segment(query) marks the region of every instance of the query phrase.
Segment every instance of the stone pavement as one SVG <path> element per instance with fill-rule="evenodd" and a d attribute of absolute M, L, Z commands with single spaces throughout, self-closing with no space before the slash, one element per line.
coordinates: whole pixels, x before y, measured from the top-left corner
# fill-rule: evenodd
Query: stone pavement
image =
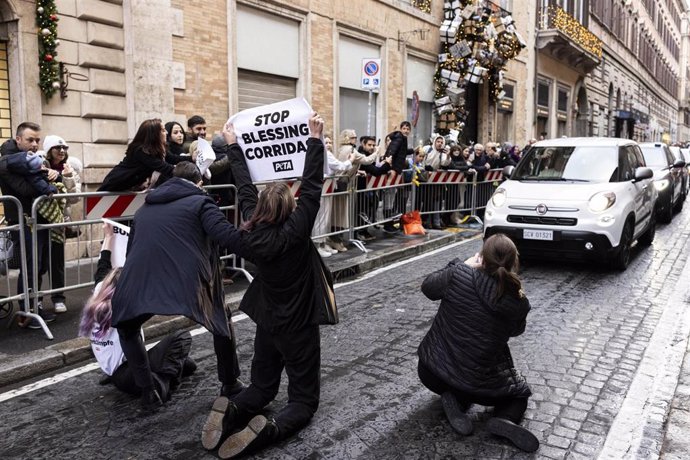
<path fill-rule="evenodd" d="M 82 306 L 91 291 L 84 289 L 67 293 L 68 312 L 57 316 L 56 321 L 48 325 L 56 339 L 48 341 L 41 330 L 21 329 L 14 325 L 8 330 L 0 330 L 0 388 L 92 358 L 88 340 L 76 337 Z M 481 231 L 477 225 L 468 226 L 441 231 L 430 230 L 426 236 L 407 237 L 401 234 L 388 235 L 378 230 L 377 239 L 365 244 L 369 252 L 364 253 L 351 245 L 347 251 L 325 259 L 336 281 L 349 278 L 395 261 L 413 256 L 477 234 Z M 155 317 L 145 325 L 145 333 L 148 338 L 158 337 L 178 329 L 192 327 L 195 323 L 182 317 Z M 242 275 L 238 274 L 234 283 L 226 287 L 226 302 L 231 308 L 236 310 L 242 295 L 248 284 Z M 88 279 L 87 268 L 82 266 L 81 279 Z M 9 325 L 9 317 L 0 322 L 0 328 Z M 76 282 L 76 274 L 69 272 L 67 277 Z M 9 281 L 14 286 L 14 280 Z"/>
<path fill-rule="evenodd" d="M 683 460 L 690 457 L 690 341 L 686 351 L 678 385 L 676 389 L 667 423 L 661 458 L 664 460 Z"/>

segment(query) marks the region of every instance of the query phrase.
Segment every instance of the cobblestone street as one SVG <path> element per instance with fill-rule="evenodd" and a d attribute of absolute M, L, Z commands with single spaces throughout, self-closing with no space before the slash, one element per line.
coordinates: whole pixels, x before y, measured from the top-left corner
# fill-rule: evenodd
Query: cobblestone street
<path fill-rule="evenodd" d="M 478 251 L 480 239 L 463 242 L 339 285 L 336 290 L 341 313 L 341 324 L 322 328 L 322 402 L 312 424 L 296 436 L 261 454 L 259 458 L 374 458 L 378 459 L 409 458 L 568 458 L 655 458 L 663 453 L 665 426 L 687 343 L 687 283 L 680 280 L 687 265 L 690 212 L 687 208 L 669 225 L 659 227 L 653 247 L 636 252 L 628 270 L 622 273 L 582 266 L 529 262 L 522 268 L 523 281 L 532 305 L 525 334 L 510 342 L 516 365 L 525 375 L 533 390 L 525 422 L 542 442 L 536 454 L 525 454 L 483 430 L 491 409 L 474 406 L 475 434 L 464 439 L 455 433 L 444 418 L 439 398 L 420 385 L 416 373 L 416 348 L 430 325 L 438 306 L 421 295 L 419 287 L 426 274 L 440 268 L 455 257 L 466 258 Z M 201 448 L 199 433 L 218 387 L 210 334 L 195 335 L 192 355 L 200 366 L 159 413 L 145 418 L 135 415 L 140 402 L 98 383 L 100 371 L 91 371 L 0 403 L 0 458 L 146 458 L 181 459 L 214 457 Z M 244 380 L 248 380 L 254 323 L 239 316 L 236 325 Z M 270 409 L 286 402 L 285 386 Z"/>

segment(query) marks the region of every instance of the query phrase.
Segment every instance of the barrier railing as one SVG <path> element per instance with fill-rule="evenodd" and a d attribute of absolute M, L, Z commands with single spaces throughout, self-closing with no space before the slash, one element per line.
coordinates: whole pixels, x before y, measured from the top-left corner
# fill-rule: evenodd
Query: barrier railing
<path fill-rule="evenodd" d="M 7 250 L 11 247 L 13 252 L 20 251 L 18 257 L 21 282 L 23 287 L 23 292 L 19 292 L 19 286 L 16 287 L 16 294 L 10 283 L 9 268 L 9 253 L 5 252 L 5 283 L 2 301 L 7 315 L 14 309 L 12 308 L 14 300 L 19 303 L 19 308 L 13 312 L 7 327 L 12 325 L 18 316 L 29 320 L 33 319 L 37 320 L 47 334 L 52 338 L 43 320 L 38 314 L 37 310 L 31 311 L 29 301 L 28 278 L 27 274 L 26 241 L 26 226 L 23 207 L 21 203 L 16 197 L 10 196 L 0 196 L 0 203 L 2 203 L 4 210 L 9 202 L 17 208 L 18 223 L 11 225 L 5 225 L 0 229 L 5 233 L 4 237 L 9 239 Z M 12 232 L 16 232 L 14 238 Z M 16 253 L 12 257 L 17 257 Z M 19 247 L 16 246 L 18 242 Z"/>
<path fill-rule="evenodd" d="M 25 221 L 23 212 L 19 212 L 19 224 L 0 227 L 0 231 L 17 231 L 18 238 L 23 280 L 23 286 L 33 286 L 21 294 L 13 294 L 8 279 L 5 299 L 0 297 L 0 304 L 17 300 L 23 305 L 12 315 L 36 319 L 49 339 L 54 338 L 44 320 L 37 313 L 38 302 L 46 295 L 54 295 L 92 286 L 102 238 L 102 217 L 121 222 L 131 220 L 138 209 L 144 202 L 146 192 L 85 192 L 38 197 L 32 204 L 31 217 Z M 501 169 L 485 172 L 484 180 L 468 182 L 466 177 L 459 171 L 433 171 L 426 182 L 418 185 L 404 180 L 404 175 L 361 176 L 333 176 L 325 179 L 322 194 L 322 212 L 315 225 L 312 239 L 318 241 L 330 236 L 339 235 L 366 253 L 364 243 L 355 238 L 356 232 L 392 221 L 409 210 L 418 209 L 424 215 L 446 212 L 464 212 L 481 223 L 480 215 L 491 195 L 502 179 Z M 82 199 L 84 203 L 84 219 L 52 223 L 39 223 L 39 207 L 49 199 Z M 208 193 L 220 195 L 220 207 L 230 222 L 239 227 L 241 223 L 237 191 L 234 185 L 206 186 Z M 220 255 L 230 269 L 240 272 L 251 281 L 252 277 L 246 269 L 244 260 L 232 254 L 226 253 Z M 61 244 L 51 244 L 51 232 L 68 235 Z M 70 254 L 70 272 L 77 275 L 66 279 L 65 251 Z M 22 210 L 20 201 L 10 196 L 0 196 L 0 202 L 12 202 Z M 299 181 L 288 181 L 291 190 L 299 198 Z M 48 287 L 42 290 L 40 279 L 48 273 Z M 27 263 L 31 263 L 31 280 L 28 279 Z M 31 251 L 31 259 L 26 257 L 27 251 Z"/>

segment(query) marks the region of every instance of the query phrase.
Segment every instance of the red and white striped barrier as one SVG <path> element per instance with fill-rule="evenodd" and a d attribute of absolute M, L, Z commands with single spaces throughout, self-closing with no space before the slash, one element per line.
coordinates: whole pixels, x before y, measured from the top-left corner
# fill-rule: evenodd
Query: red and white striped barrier
<path fill-rule="evenodd" d="M 376 176 L 367 176 L 366 189 L 372 189 L 386 187 L 403 184 L 403 179 L 402 174 L 397 174 L 394 179 L 390 176 L 386 175 Z"/>
<path fill-rule="evenodd" d="M 455 183 L 466 182 L 466 176 L 460 171 L 434 171 L 429 173 L 428 183 Z"/>
<path fill-rule="evenodd" d="M 330 194 L 334 193 L 336 187 L 336 183 L 335 179 L 325 178 L 322 188 L 322 195 L 326 194 Z M 290 189 L 294 197 L 297 198 L 299 197 L 301 189 L 301 181 L 288 181 L 286 183 Z"/>
<path fill-rule="evenodd" d="M 134 195 L 98 196 L 92 196 L 86 197 L 86 219 L 99 219 L 103 217 L 122 217 L 133 216 L 136 211 L 143 205 L 147 194 L 141 193 Z"/>
<path fill-rule="evenodd" d="M 493 181 L 502 180 L 503 178 L 502 173 L 502 169 L 493 169 L 488 171 L 487 170 L 484 180 L 487 181 Z"/>

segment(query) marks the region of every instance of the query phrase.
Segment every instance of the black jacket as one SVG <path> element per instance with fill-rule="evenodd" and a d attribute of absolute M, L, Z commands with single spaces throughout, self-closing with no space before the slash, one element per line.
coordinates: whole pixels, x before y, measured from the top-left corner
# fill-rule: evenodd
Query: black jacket
<path fill-rule="evenodd" d="M 32 204 L 35 198 L 43 195 L 57 192 L 55 186 L 49 184 L 45 179 L 43 175 L 31 174 L 23 175 L 16 172 L 18 169 L 25 168 L 26 162 L 26 153 L 19 151 L 15 152 L 7 151 L 0 158 L 0 189 L 5 196 L 12 196 L 18 199 L 22 206 L 24 214 L 30 215 Z M 18 213 L 17 206 L 11 200 L 4 202 L 4 210 L 8 224 L 12 225 L 18 223 Z M 42 223 L 46 223 L 43 219 L 39 218 Z M 5 146 L 9 141 L 2 145 Z"/>
<path fill-rule="evenodd" d="M 223 285 L 219 264 L 218 246 L 226 248 L 233 252 L 238 250 L 241 233 L 229 223 L 210 197 L 201 189 L 189 181 L 175 177 L 150 192 L 147 196 L 144 205 L 136 212 L 129 240 L 127 258 L 112 301 L 113 316 L 112 323 L 115 328 L 122 322 L 145 314 L 168 315 L 184 315 L 205 326 L 216 335 L 230 336 L 225 310 Z M 207 318 L 204 312 L 210 312 Z"/>
<path fill-rule="evenodd" d="M 319 209 L 323 178 L 324 145 L 319 139 L 309 138 L 299 199 L 296 208 L 283 224 L 259 224 L 250 231 L 243 233 L 241 255 L 257 266 L 257 273 L 241 301 L 240 308 L 258 325 L 272 333 L 293 332 L 318 323 L 321 304 L 318 296 L 319 292 L 315 287 L 315 268 L 312 264 L 313 243 L 310 237 L 313 225 Z M 257 201 L 257 191 L 251 180 L 241 149 L 237 144 L 232 144 L 229 153 L 236 182 L 241 210 L 246 220 L 253 214 Z"/>
<path fill-rule="evenodd" d="M 400 175 L 407 165 L 406 158 L 408 153 L 407 142 L 407 138 L 399 131 L 395 131 L 389 134 L 391 141 L 385 153 L 384 157 L 392 156 L 393 158 L 391 167 L 390 168 Z"/>
<path fill-rule="evenodd" d="M 0 147 L 0 155 L 4 155 L 14 153 L 20 152 L 21 150 L 18 146 L 15 139 L 7 139 Z"/>
<path fill-rule="evenodd" d="M 494 300 L 496 281 L 481 270 L 471 268 L 457 258 L 445 268 L 427 277 L 422 285 L 422 292 L 432 300 L 441 300 L 440 308 L 429 331 L 420 345 L 418 351 L 419 361 L 445 382 L 460 391 L 481 397 L 497 398 L 530 396 L 531 392 L 524 378 L 515 370 L 508 344 L 509 338 L 523 334 L 530 305 L 527 299 L 507 294 L 497 301 Z"/>
<path fill-rule="evenodd" d="M 98 191 L 128 191 L 142 184 L 154 171 L 158 171 L 161 176 L 157 183 L 159 185 L 172 176 L 173 166 L 162 159 L 146 154 L 141 150 L 137 150 L 128 155 L 108 173 Z"/>

